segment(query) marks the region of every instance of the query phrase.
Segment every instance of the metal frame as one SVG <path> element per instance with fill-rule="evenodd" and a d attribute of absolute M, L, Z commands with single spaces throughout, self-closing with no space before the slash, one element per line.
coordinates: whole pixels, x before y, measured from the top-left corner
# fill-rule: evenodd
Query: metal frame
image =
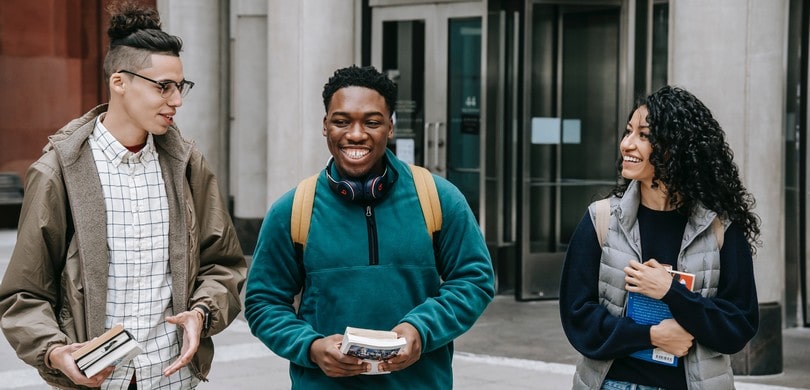
<path fill-rule="evenodd" d="M 480 1 L 450 1 L 425 3 L 417 1 L 371 1 L 372 11 L 371 36 L 371 64 L 381 69 L 382 59 L 382 24 L 386 21 L 400 21 L 421 20 L 425 21 L 425 73 L 424 120 L 425 166 L 440 176 L 447 176 L 446 152 L 447 148 L 447 111 L 448 59 L 447 46 L 449 38 L 448 33 L 448 21 L 452 18 L 481 17 L 483 29 L 484 3 Z M 485 126 L 482 125 L 480 135 L 481 143 L 479 171 L 482 177 L 485 164 Z M 479 214 L 483 218 L 485 189 L 480 179 L 479 188 L 481 199 Z M 428 148 L 431 144 L 434 155 L 432 160 L 428 160 Z M 485 64 L 484 42 L 482 37 L 482 65 Z M 483 92 L 485 77 L 482 77 L 481 86 Z M 486 74 L 486 68 L 482 66 L 482 75 Z M 485 123 L 482 109 L 481 124 Z"/>
<path fill-rule="evenodd" d="M 635 51 L 634 40 L 635 27 L 630 18 L 635 12 L 635 0 L 527 0 L 524 18 L 524 28 L 526 36 L 523 43 L 523 70 L 522 77 L 524 86 L 531 84 L 532 46 L 529 30 L 532 25 L 534 10 L 536 5 L 558 5 L 567 7 L 592 6 L 613 6 L 619 8 L 619 29 L 617 105 L 616 118 L 622 118 L 632 105 L 633 88 L 631 76 L 635 70 L 632 55 Z M 530 234 L 526 221 L 521 220 L 519 256 L 521 264 L 518 268 L 516 298 L 520 300 L 554 298 L 545 296 L 530 298 L 522 296 L 525 265 L 532 253 L 529 240 Z M 527 188 L 531 184 L 526 176 L 530 169 L 529 149 L 531 145 L 522 141 L 522 151 L 523 159 L 519 178 L 521 185 L 518 197 L 521 205 L 525 206 L 529 204 L 529 192 Z M 521 135 L 521 139 L 530 131 L 531 121 L 531 88 L 524 87 L 522 105 L 523 109 Z M 557 69 L 562 69 L 562 63 L 563 37 L 560 33 L 557 38 Z M 562 110 L 562 93 L 558 90 L 555 94 L 557 112 Z M 556 176 L 561 177 L 561 154 L 558 145 Z M 554 226 L 560 226 L 562 217 L 561 212 L 557 207 L 554 216 Z M 560 241 L 560 230 L 556 228 L 553 239 L 556 243 Z M 562 72 L 557 72 L 557 86 L 562 85 Z M 561 196 L 561 186 L 557 185 L 555 197 L 559 200 Z M 559 20 L 558 25 L 563 23 Z"/>

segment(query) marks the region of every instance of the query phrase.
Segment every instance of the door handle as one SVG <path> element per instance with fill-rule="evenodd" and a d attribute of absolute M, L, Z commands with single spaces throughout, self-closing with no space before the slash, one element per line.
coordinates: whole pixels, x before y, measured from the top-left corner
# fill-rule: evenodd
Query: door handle
<path fill-rule="evenodd" d="M 436 172 L 442 172 L 444 169 L 444 162 L 441 157 L 441 149 L 445 147 L 445 141 L 443 136 L 441 130 L 444 125 L 444 122 L 436 122 L 434 132 L 435 140 L 434 157 L 434 161 Z"/>
<path fill-rule="evenodd" d="M 430 153 L 432 150 L 432 146 L 431 133 L 430 131 L 433 124 L 432 122 L 425 122 L 424 126 L 423 139 L 423 166 L 431 171 L 431 166 Z"/>

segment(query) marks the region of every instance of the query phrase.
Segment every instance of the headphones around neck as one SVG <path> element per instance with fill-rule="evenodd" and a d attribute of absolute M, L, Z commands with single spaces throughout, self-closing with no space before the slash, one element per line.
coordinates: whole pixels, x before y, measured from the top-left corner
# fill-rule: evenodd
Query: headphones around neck
<path fill-rule="evenodd" d="M 362 181 L 349 179 L 336 181 L 330 173 L 334 158 L 331 156 L 327 163 L 325 171 L 331 190 L 340 197 L 349 201 L 355 201 L 359 202 L 366 201 L 371 201 L 382 198 L 388 189 L 389 185 L 387 178 L 388 172 L 387 166 L 382 174 L 378 176 L 372 176 Z"/>

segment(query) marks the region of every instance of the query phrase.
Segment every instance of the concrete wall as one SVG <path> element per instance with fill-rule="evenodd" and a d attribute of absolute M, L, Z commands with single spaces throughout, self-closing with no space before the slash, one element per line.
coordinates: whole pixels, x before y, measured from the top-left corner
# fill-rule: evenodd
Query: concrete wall
<path fill-rule="evenodd" d="M 322 133 L 322 122 L 324 111 L 321 95 L 325 83 L 336 69 L 354 64 L 356 48 L 354 27 L 361 25 L 356 15 L 354 0 L 268 0 L 268 44 L 272 49 L 268 51 L 268 99 L 267 178 L 268 182 L 267 201 L 269 205 L 305 177 L 315 173 L 324 166 L 329 155 Z"/>
<path fill-rule="evenodd" d="M 788 0 L 715 0 L 710 2 L 699 0 L 679 0 L 670 2 L 670 43 L 669 72 L 670 82 L 691 91 L 709 107 L 725 131 L 745 185 L 758 201 L 754 211 L 761 217 L 761 239 L 763 243 L 754 260 L 754 265 L 760 309 L 759 331 L 744 350 L 732 357 L 732 365 L 736 374 L 753 375 L 775 374 L 782 371 L 782 308 L 785 293 L 784 284 L 785 255 L 784 248 L 784 168 L 783 131 L 785 119 L 787 27 L 789 4 Z"/>
<path fill-rule="evenodd" d="M 329 155 L 321 131 L 324 112 L 321 95 L 324 84 L 336 69 L 353 64 L 359 56 L 359 30 L 361 26 L 358 0 L 229 0 L 158 0 L 158 8 L 164 23 L 164 29 L 184 39 L 183 63 L 185 76 L 197 84 L 178 113 L 177 120 L 184 134 L 195 141 L 214 169 L 224 193 L 232 196 L 235 221 L 246 251 L 251 252 L 260 223 L 270 205 L 305 177 L 321 170 Z"/>
<path fill-rule="evenodd" d="M 698 0 L 678 0 L 670 3 L 670 82 L 683 87 L 692 92 L 707 104 L 726 132 L 745 185 L 757 200 L 756 211 L 762 219 L 761 225 L 763 246 L 756 255 L 755 266 L 760 302 L 781 302 L 783 297 L 784 263 L 783 238 L 784 207 L 783 198 L 783 144 L 781 136 L 785 118 L 785 94 L 787 33 L 786 29 L 788 4 L 787 0 L 716 0 L 709 2 Z"/>
<path fill-rule="evenodd" d="M 216 174 L 223 194 L 229 194 L 228 185 L 229 95 L 227 43 L 228 9 L 223 7 L 224 2 L 217 0 L 158 0 L 157 4 L 164 30 L 181 38 L 184 44 L 181 54 L 184 70 L 184 75 L 187 79 L 195 82 L 195 86 L 186 98 L 176 117 L 178 125 L 185 137 L 194 140 Z"/>
<path fill-rule="evenodd" d="M 231 26 L 233 69 L 233 96 L 230 158 L 231 162 L 231 189 L 234 200 L 234 217 L 241 219 L 263 218 L 268 206 L 267 201 L 268 177 L 267 173 L 268 105 L 268 80 L 269 76 L 268 59 L 268 43 L 267 0 L 236 0 L 231 2 Z"/>

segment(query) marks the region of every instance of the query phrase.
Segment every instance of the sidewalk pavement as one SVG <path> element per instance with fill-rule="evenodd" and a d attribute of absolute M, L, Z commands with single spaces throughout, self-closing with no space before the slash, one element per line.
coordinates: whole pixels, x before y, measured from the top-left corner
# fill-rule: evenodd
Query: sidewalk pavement
<path fill-rule="evenodd" d="M 493 390 L 503 388 L 553 390 L 570 388 L 574 367 L 578 354 L 568 343 L 560 326 L 557 300 L 518 302 L 511 296 L 499 295 L 471 330 L 457 339 L 454 361 L 454 387 L 458 389 Z M 251 335 L 244 319 L 240 317 L 233 325 L 215 337 L 216 351 L 210 381 L 199 386 L 200 390 L 237 389 L 289 389 L 288 362 L 275 355 Z M 782 374 L 759 377 L 736 377 L 737 388 L 743 390 L 781 390 L 810 389 L 810 328 L 794 328 L 783 331 L 784 370 Z M 40 380 L 34 369 L 19 361 L 6 341 L 0 341 L 0 389 L 33 390 L 50 390 Z M 4 274 L 16 237 L 15 230 L 0 230 L 0 276 Z"/>

